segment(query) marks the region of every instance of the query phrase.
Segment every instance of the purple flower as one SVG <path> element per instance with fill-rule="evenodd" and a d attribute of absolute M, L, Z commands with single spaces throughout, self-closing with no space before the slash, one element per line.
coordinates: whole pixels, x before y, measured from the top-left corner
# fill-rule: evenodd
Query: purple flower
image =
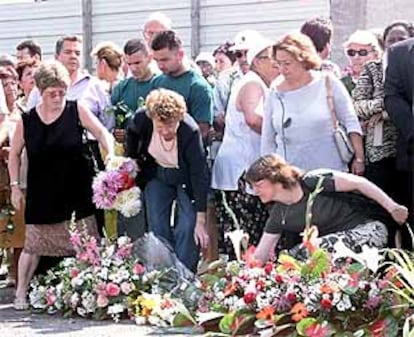
<path fill-rule="evenodd" d="M 136 162 L 130 159 L 126 160 L 121 164 L 121 165 L 119 169 L 121 171 L 125 171 L 129 173 L 129 174 L 133 174 L 136 173 L 137 169 L 137 165 Z"/>
<path fill-rule="evenodd" d="M 104 209 L 112 209 L 118 192 L 123 186 L 123 182 L 122 177 L 120 173 L 115 171 L 109 171 L 107 172 L 101 172 L 95 177 L 92 185 L 93 193 L 93 202 L 96 204 L 97 208 Z"/>
<path fill-rule="evenodd" d="M 380 296 L 373 296 L 369 298 L 368 299 L 364 304 L 363 307 L 366 309 L 370 310 L 374 310 L 380 305 L 382 301 L 382 297 Z"/>

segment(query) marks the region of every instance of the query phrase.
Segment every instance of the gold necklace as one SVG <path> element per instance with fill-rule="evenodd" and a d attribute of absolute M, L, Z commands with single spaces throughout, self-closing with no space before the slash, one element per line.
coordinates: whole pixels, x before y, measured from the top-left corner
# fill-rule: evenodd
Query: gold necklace
<path fill-rule="evenodd" d="M 164 151 L 169 152 L 170 152 L 174 149 L 176 140 L 176 138 L 175 136 L 171 143 L 170 148 L 167 147 L 165 142 L 162 136 L 159 135 L 161 147 L 162 147 Z"/>
<path fill-rule="evenodd" d="M 287 205 L 286 207 L 285 205 L 284 213 L 281 206 L 280 207 L 281 224 L 283 227 L 286 223 L 286 218 L 288 214 L 290 206 L 291 205 Z"/>

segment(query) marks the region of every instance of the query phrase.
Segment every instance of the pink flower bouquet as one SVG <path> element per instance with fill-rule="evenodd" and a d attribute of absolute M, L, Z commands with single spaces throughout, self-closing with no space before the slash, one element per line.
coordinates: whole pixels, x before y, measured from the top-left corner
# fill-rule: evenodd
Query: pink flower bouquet
<path fill-rule="evenodd" d="M 105 171 L 99 173 L 94 179 L 92 187 L 93 189 L 93 201 L 98 209 L 113 210 L 118 211 L 126 217 L 132 217 L 139 213 L 141 209 L 140 189 L 135 185 L 135 178 L 138 171 L 138 167 L 135 161 L 131 158 L 119 157 L 114 157 L 107 163 Z"/>

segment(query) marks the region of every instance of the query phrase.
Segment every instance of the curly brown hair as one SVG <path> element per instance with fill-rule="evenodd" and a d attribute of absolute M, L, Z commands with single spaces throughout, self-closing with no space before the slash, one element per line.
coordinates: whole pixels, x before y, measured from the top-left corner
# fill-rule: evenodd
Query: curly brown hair
<path fill-rule="evenodd" d="M 296 167 L 287 163 L 283 158 L 275 154 L 270 154 L 262 157 L 257 160 L 251 165 L 246 174 L 246 179 L 249 184 L 252 184 L 265 179 L 270 181 L 272 184 L 279 183 L 286 189 L 292 188 L 298 184 L 300 179 L 303 175 L 303 171 Z"/>
<path fill-rule="evenodd" d="M 163 122 L 174 120 L 178 121 L 183 119 L 184 115 L 187 111 L 187 107 L 184 98 L 179 94 L 173 91 L 166 89 L 157 89 L 150 92 L 146 99 L 146 107 L 150 118 Z"/>
<path fill-rule="evenodd" d="M 321 59 L 317 52 L 315 47 L 311 39 L 307 35 L 300 33 L 295 32 L 286 35 L 278 42 L 276 44 L 273 49 L 274 56 L 276 56 L 276 52 L 279 50 L 285 51 L 292 55 L 296 60 L 302 63 L 306 70 L 317 69 L 321 68 Z"/>

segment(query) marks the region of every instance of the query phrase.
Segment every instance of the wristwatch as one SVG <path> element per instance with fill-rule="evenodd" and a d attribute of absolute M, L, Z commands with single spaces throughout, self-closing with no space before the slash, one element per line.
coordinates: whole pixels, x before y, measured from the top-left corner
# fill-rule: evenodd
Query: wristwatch
<path fill-rule="evenodd" d="M 18 186 L 19 184 L 19 182 L 17 181 L 12 181 L 11 183 L 10 181 L 10 186 L 13 187 L 14 186 Z"/>

